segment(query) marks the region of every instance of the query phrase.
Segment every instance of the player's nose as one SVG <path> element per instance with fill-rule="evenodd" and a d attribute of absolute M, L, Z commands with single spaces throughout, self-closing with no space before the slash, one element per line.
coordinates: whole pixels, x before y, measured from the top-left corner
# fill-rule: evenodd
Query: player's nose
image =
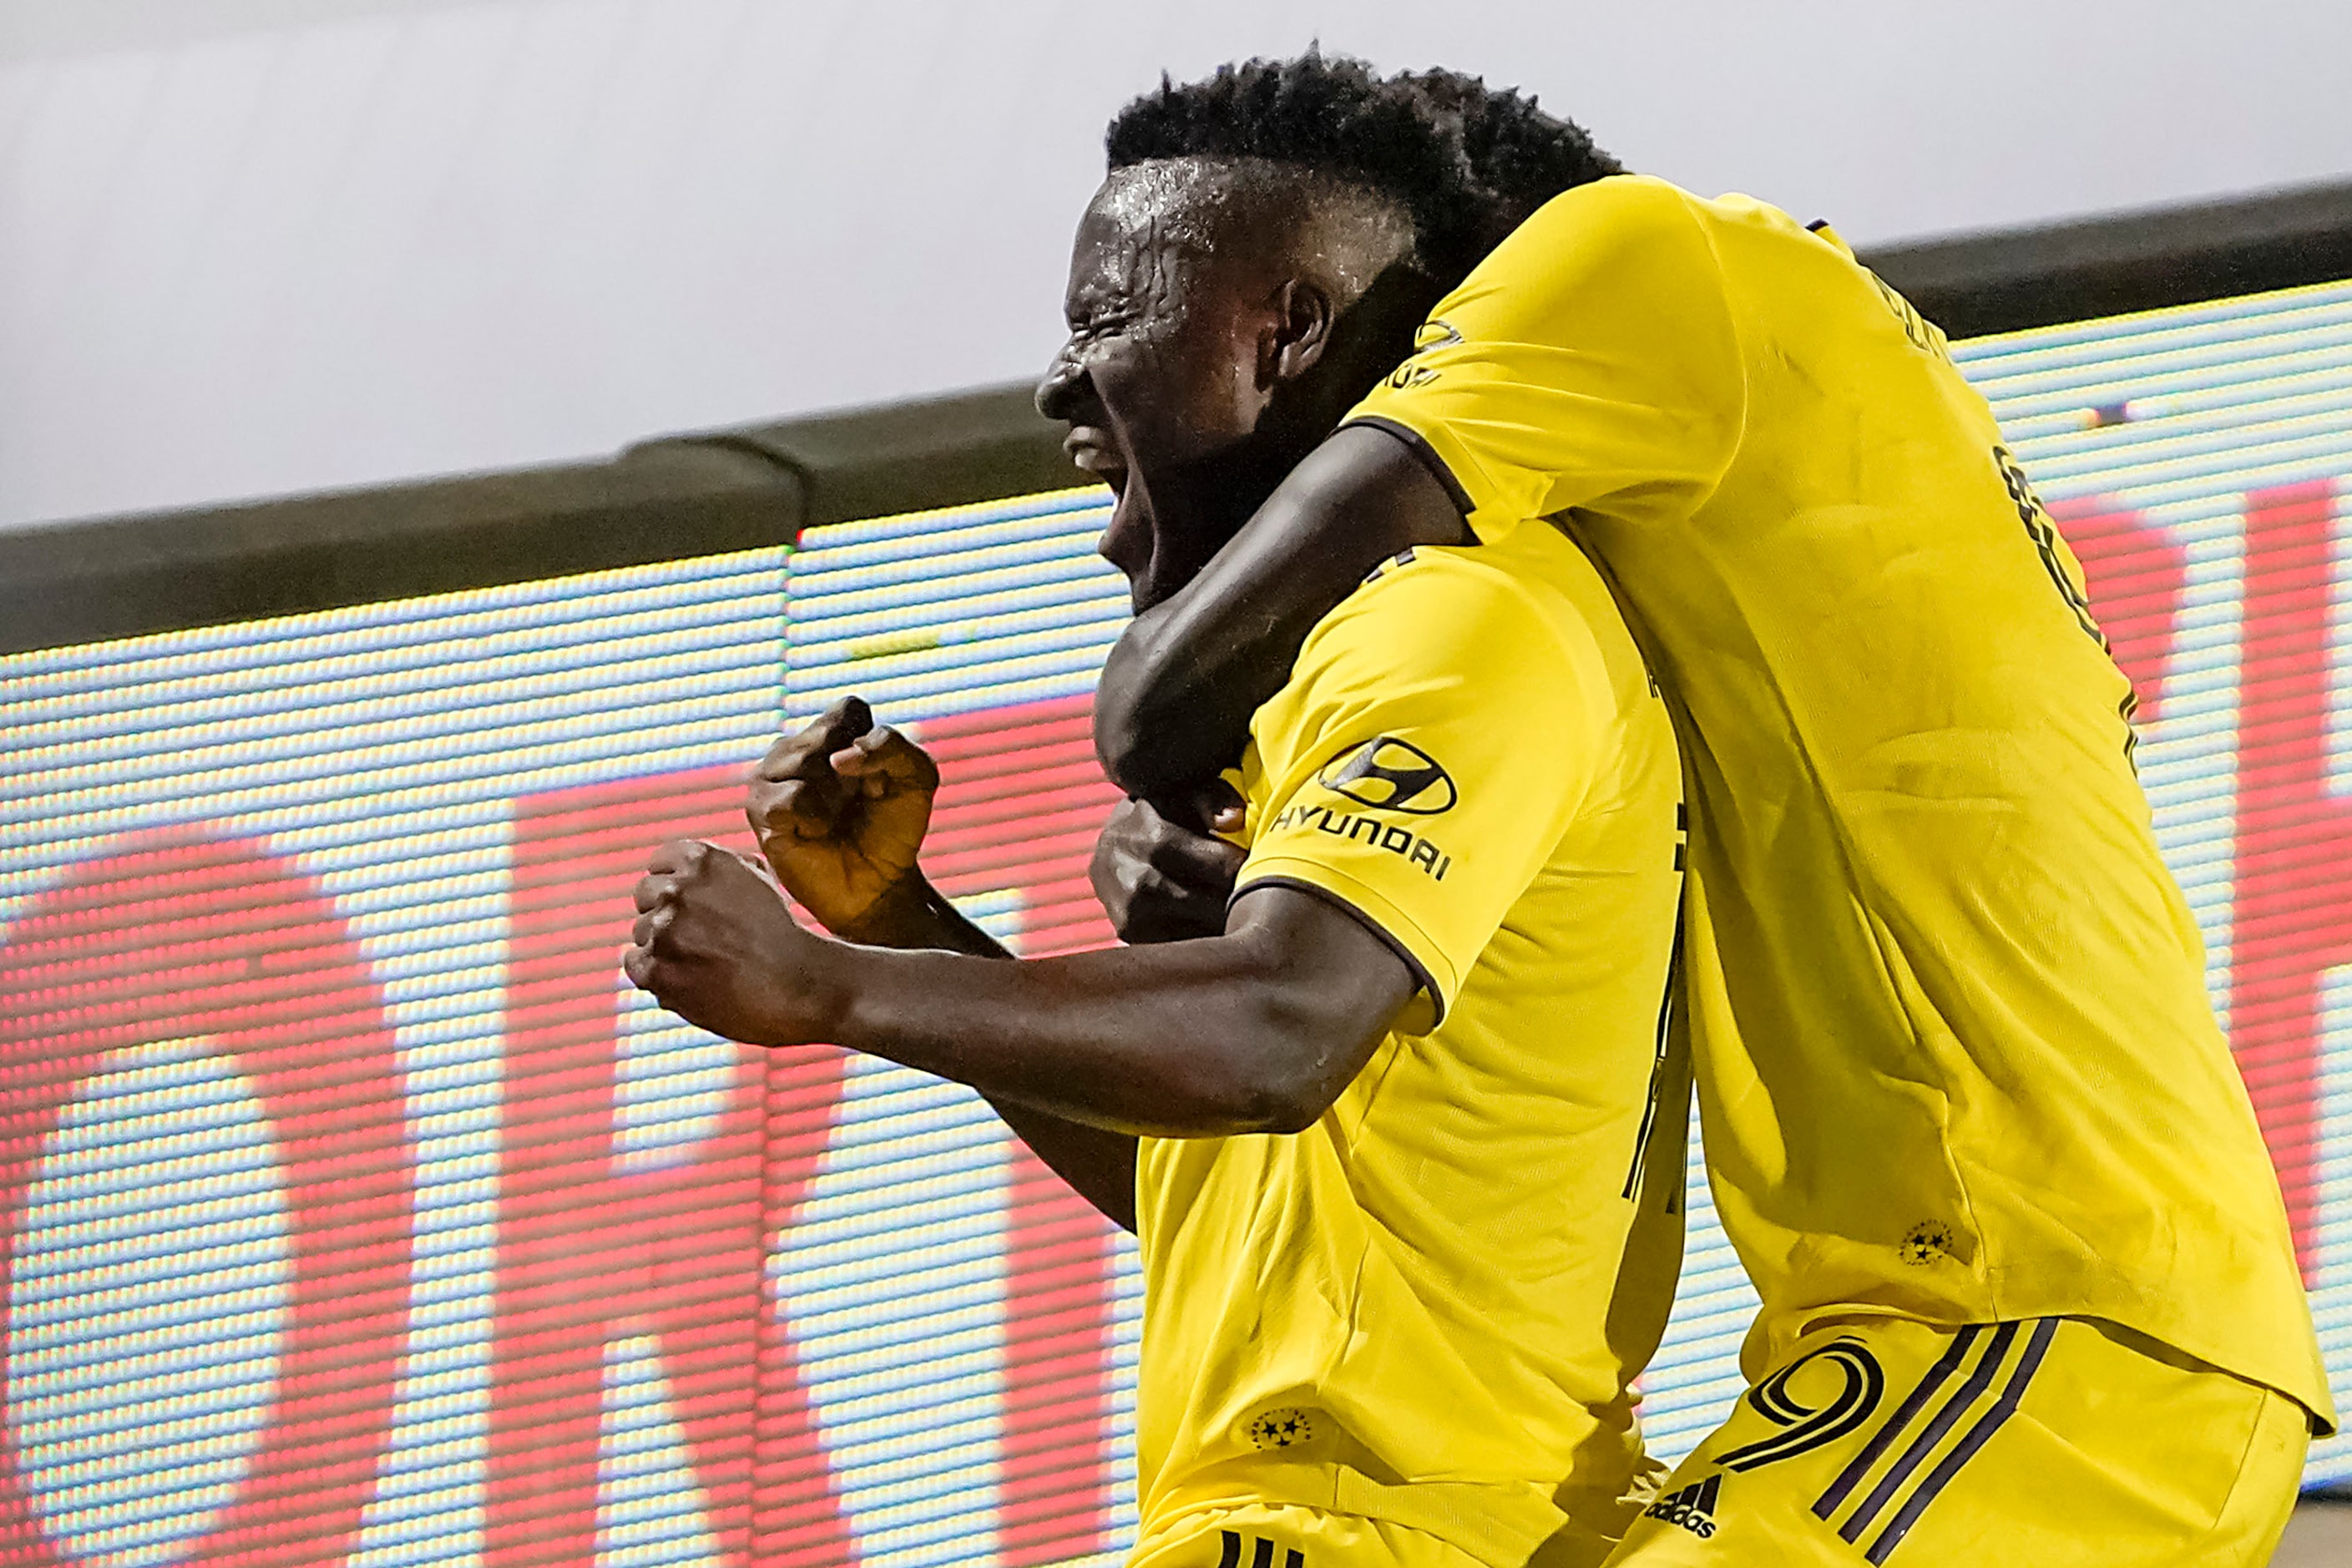
<path fill-rule="evenodd" d="M 1034 402 L 1040 414 L 1048 419 L 1076 424 L 1076 416 L 1085 373 L 1066 348 L 1057 353 L 1034 390 Z"/>

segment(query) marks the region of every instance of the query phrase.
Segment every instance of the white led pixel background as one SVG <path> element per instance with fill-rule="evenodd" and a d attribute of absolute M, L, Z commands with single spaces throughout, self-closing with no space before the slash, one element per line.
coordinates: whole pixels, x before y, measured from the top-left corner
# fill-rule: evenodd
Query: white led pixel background
<path fill-rule="evenodd" d="M 7 1309 L 0 1366 L 0 1558 L 13 1563 L 1061 1564 L 1115 1554 L 1131 1525 L 1132 1256 L 956 1089 L 828 1051 L 759 1054 L 704 1037 L 648 1008 L 617 976 L 630 883 L 651 846 L 677 833 L 741 840 L 740 775 L 778 727 L 854 689 L 935 749 L 946 775 L 929 860 L 944 889 L 1025 952 L 1108 940 L 1084 884 L 1093 831 L 1109 803 L 1085 735 L 1093 672 L 1124 616 L 1124 585 L 1090 552 L 1104 508 L 1076 492 L 810 531 L 796 552 L 762 551 L 0 659 L 0 1225 Z M 2284 1181 L 2339 1396 L 2352 1402 L 2352 899 L 2340 879 L 2352 828 L 2352 284 L 2021 333 L 1958 347 L 2084 562 L 2101 618 L 2143 695 L 2141 763 L 2163 843 L 2207 934 L 2211 977 Z M 1680 1454 L 1738 1388 L 1732 1353 L 1752 1302 L 1700 1188 L 1675 1330 L 1644 1383 L 1653 1445 Z M 2313 1479 L 2352 1475 L 2352 1443 L 2315 1449 Z"/>

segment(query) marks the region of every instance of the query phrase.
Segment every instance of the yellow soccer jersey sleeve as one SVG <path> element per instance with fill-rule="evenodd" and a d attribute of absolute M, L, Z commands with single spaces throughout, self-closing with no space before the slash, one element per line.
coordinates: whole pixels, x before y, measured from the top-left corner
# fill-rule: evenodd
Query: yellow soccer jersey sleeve
<path fill-rule="evenodd" d="M 1739 350 L 1717 265 L 1681 193 L 1656 181 L 1611 180 L 1542 209 L 1440 306 L 1417 335 L 1415 352 L 1350 415 L 1350 422 L 1380 425 L 1429 450 L 1480 537 L 1493 541 L 1527 520 L 1592 506 L 1629 514 L 1687 515 L 1714 489 L 1736 450 L 1747 412 Z"/>
<path fill-rule="evenodd" d="M 1297 678 L 1258 714 L 1244 770 L 1244 796 L 1253 804 L 1251 854 L 1238 876 L 1235 897 L 1266 882 L 1306 886 L 1357 910 L 1409 960 L 1440 1018 L 1512 904 L 1521 897 L 1591 785 L 1596 759 L 1606 752 L 1610 687 L 1592 641 L 1564 638 L 1482 561 L 1475 569 L 1442 557 L 1415 582 L 1413 616 L 1385 614 L 1381 595 L 1360 593 L 1319 625 L 1303 647 Z"/>

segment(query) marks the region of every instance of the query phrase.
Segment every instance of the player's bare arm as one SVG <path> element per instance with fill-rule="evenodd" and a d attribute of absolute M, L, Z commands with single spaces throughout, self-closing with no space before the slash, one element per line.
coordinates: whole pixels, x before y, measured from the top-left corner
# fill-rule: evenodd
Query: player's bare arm
<path fill-rule="evenodd" d="M 1216 937 L 1162 948 L 1019 963 L 956 912 L 920 873 L 919 857 L 938 773 L 928 757 L 851 699 L 772 748 L 757 771 L 749 815 L 776 877 L 827 927 L 899 952 L 831 942 L 800 929 L 758 872 L 724 852 L 696 845 L 667 846 L 637 891 L 641 913 L 628 971 L 677 1011 L 720 1033 L 763 1045 L 827 1039 L 968 1082 L 991 1097 L 1034 1148 L 1112 1218 L 1131 1224 L 1132 1136 L 1277 1130 L 1310 1122 L 1354 1074 L 1417 984 L 1403 963 L 1350 916 L 1306 894 L 1269 888 L 1244 900 Z M 1128 880 L 1137 908 L 1171 900 L 1197 906 L 1206 887 L 1230 878 L 1229 847 L 1181 831 L 1147 813 L 1131 816 L 1130 843 L 1142 869 Z"/>
<path fill-rule="evenodd" d="M 958 911 L 921 872 L 919 856 L 940 778 L 933 759 L 894 729 L 876 724 L 866 702 L 852 696 L 773 744 L 754 772 L 746 813 L 769 866 L 803 909 L 839 937 L 874 946 L 951 951 L 986 959 L 1014 956 Z M 1172 824 L 1144 802 L 1129 801 L 1114 813 L 1093 858 L 1093 882 L 1118 935 L 1131 943 L 1219 935 L 1244 852 L 1234 845 Z M 997 1097 L 991 1106 L 1037 1156 L 1115 1225 L 1134 1228 L 1136 1139 Z"/>
<path fill-rule="evenodd" d="M 940 778 L 934 760 L 892 727 L 877 725 L 866 702 L 852 696 L 772 745 L 754 772 L 746 812 L 768 865 L 801 907 L 837 936 L 878 947 L 946 950 L 980 958 L 1010 960 L 1013 954 L 963 916 L 923 875 L 919 860 Z M 1134 1229 L 1136 1145 L 1133 1136 L 1080 1123 L 998 1096 L 991 1107 L 1034 1153 L 1108 1219 L 1126 1229 Z"/>
<path fill-rule="evenodd" d="M 1113 648 L 1097 691 L 1094 729 L 1098 754 L 1110 776 L 1131 795 L 1172 801 L 1232 763 L 1244 746 L 1250 715 L 1284 683 L 1306 634 L 1381 561 L 1414 545 L 1461 544 L 1470 541 L 1462 510 L 1438 479 L 1402 439 L 1371 425 L 1341 427 L 1307 458 L 1189 585 L 1139 616 Z"/>
<path fill-rule="evenodd" d="M 662 847 L 635 891 L 639 916 L 625 966 L 633 980 L 689 1022 L 744 1043 L 782 1047 L 829 1041 L 968 1084 L 982 1091 L 1116 1133 L 1183 1137 L 1297 1131 L 1312 1123 L 1360 1069 L 1418 986 L 1409 966 L 1352 915 L 1320 899 L 1283 887 L 1253 891 L 1237 902 L 1225 931 L 1216 938 L 1031 961 L 982 959 L 957 952 L 879 950 L 830 940 L 799 927 L 772 885 L 745 860 L 707 844 L 678 840 Z"/>

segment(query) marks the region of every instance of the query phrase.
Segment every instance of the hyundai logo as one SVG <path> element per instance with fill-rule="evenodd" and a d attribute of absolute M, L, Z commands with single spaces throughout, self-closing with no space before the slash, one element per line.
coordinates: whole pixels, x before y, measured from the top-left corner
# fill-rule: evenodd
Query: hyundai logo
<path fill-rule="evenodd" d="M 1419 815 L 1436 815 L 1450 809 L 1457 800 L 1456 787 L 1444 768 L 1425 752 L 1405 741 L 1383 735 L 1356 747 L 1334 759 L 1318 775 L 1318 782 L 1326 788 L 1370 808 Z"/>

